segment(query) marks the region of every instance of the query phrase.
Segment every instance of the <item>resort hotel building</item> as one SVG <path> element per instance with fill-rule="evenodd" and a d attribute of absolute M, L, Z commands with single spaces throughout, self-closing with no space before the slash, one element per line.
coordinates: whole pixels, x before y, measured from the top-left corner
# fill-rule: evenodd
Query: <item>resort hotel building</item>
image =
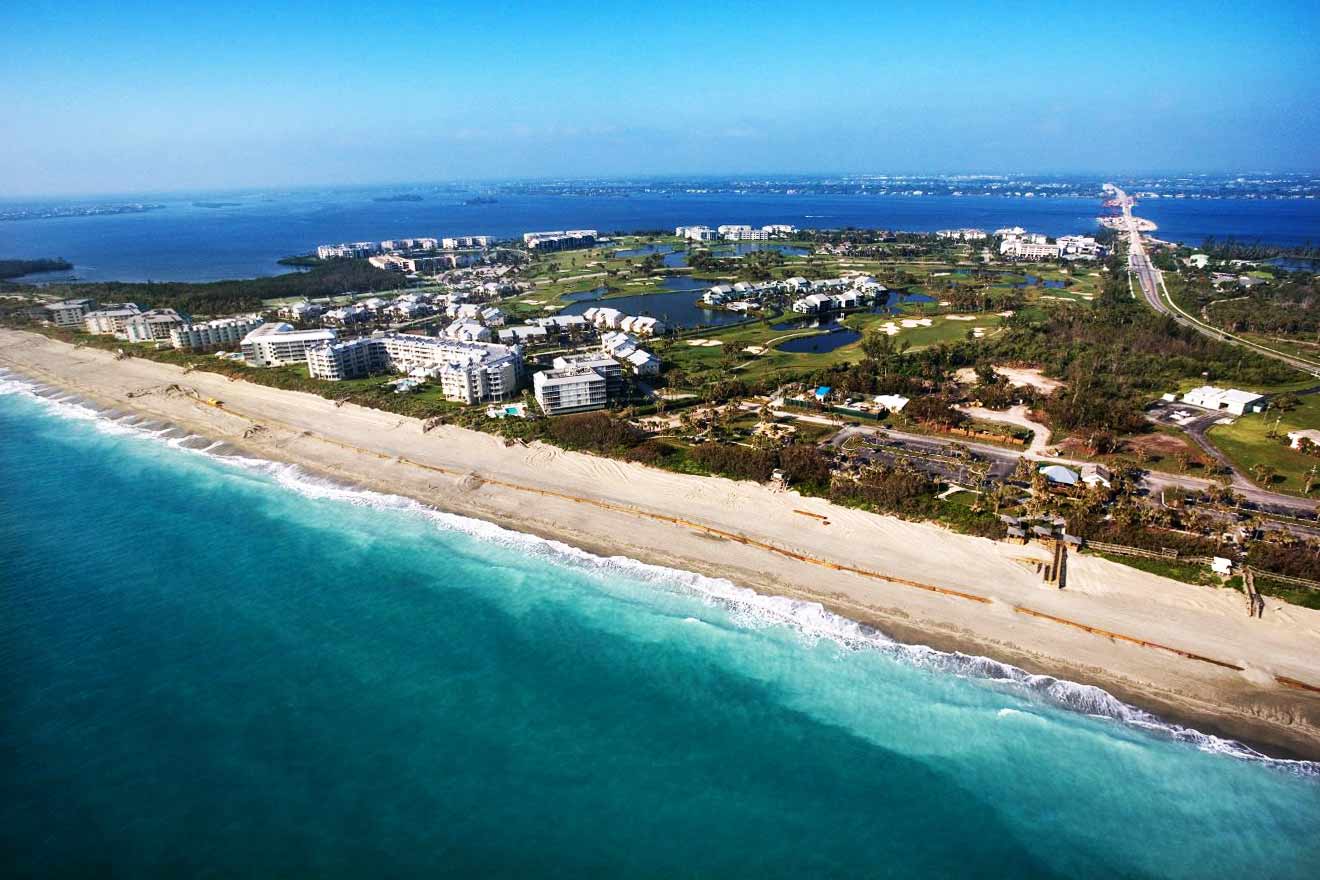
<path fill-rule="evenodd" d="M 82 322 L 86 332 L 93 335 L 113 335 L 123 337 L 126 333 L 126 324 L 129 319 L 140 315 L 140 310 L 136 304 L 126 303 L 115 306 L 108 304 L 103 308 L 88 312 L 84 316 Z"/>
<path fill-rule="evenodd" d="M 310 346 L 337 340 L 337 332 L 332 329 L 295 330 L 291 325 L 281 322 L 263 323 L 241 339 L 240 348 L 245 362 L 253 366 L 267 367 L 306 362 L 307 350 Z"/>
<path fill-rule="evenodd" d="M 248 334 L 257 329 L 264 323 L 260 315 L 252 315 L 218 319 L 207 322 L 188 324 L 170 330 L 170 342 L 175 349 L 204 351 L 230 346 L 238 346 Z"/>
<path fill-rule="evenodd" d="M 404 373 L 415 378 L 438 380 L 445 398 L 470 404 L 485 400 L 506 400 L 515 393 L 522 373 L 522 355 L 519 347 L 496 344 L 391 332 L 377 332 L 370 336 L 348 341 L 326 340 L 309 345 L 305 355 L 312 378 L 338 381 L 386 371 Z"/>
<path fill-rule="evenodd" d="M 443 248 L 449 250 L 467 248 L 484 248 L 489 246 L 492 240 L 490 236 L 482 235 L 469 235 L 467 236 L 446 237 L 441 240 Z"/>
<path fill-rule="evenodd" d="M 54 326 L 67 328 L 82 325 L 86 314 L 97 307 L 97 301 L 93 299 L 71 299 L 47 304 L 43 308 L 45 320 Z"/>
<path fill-rule="evenodd" d="M 598 237 L 598 230 L 559 230 L 555 231 L 525 233 L 523 237 L 524 244 L 529 250 L 542 251 L 556 251 L 594 246 Z"/>
<path fill-rule="evenodd" d="M 533 377 L 534 395 L 542 410 L 549 416 L 600 409 L 606 406 L 608 400 L 607 383 L 605 376 L 589 366 L 575 366 L 538 372 Z"/>
<path fill-rule="evenodd" d="M 129 341 L 137 343 L 169 340 L 173 330 L 187 324 L 186 319 L 173 309 L 152 309 L 129 318 L 124 325 L 124 331 Z"/>

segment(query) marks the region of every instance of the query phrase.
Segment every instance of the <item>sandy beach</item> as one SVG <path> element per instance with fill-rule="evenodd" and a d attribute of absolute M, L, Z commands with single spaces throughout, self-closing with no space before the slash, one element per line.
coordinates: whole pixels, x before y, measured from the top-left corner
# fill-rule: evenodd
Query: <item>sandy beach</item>
<path fill-rule="evenodd" d="M 750 483 L 676 474 L 537 444 L 507 445 L 499 438 L 447 425 L 425 433 L 418 420 L 247 383 L 134 358 L 116 362 L 108 352 L 75 347 L 34 334 L 0 329 L 0 366 L 78 394 L 103 406 L 143 414 L 231 444 L 253 455 L 292 463 L 353 484 L 412 497 L 446 511 L 484 519 L 591 550 L 718 576 L 762 592 L 810 600 L 906 641 L 995 658 L 1034 672 L 1099 686 L 1130 703 L 1201 731 L 1234 737 L 1271 753 L 1320 759 L 1320 613 L 1268 599 L 1263 619 L 1248 618 L 1242 596 L 1235 591 L 1182 584 L 1091 556 L 1071 555 L 1066 590 L 1047 587 L 1033 569 L 1046 551 L 955 534 L 937 526 L 874 515 Z M 173 384 L 196 392 L 197 397 L 168 389 Z M 222 400 L 221 409 L 196 398 Z"/>

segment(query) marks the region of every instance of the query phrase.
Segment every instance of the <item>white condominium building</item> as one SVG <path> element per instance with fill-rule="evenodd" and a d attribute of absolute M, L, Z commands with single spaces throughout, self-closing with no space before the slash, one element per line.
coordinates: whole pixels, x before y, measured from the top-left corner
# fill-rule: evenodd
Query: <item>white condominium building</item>
<path fill-rule="evenodd" d="M 95 335 L 113 335 L 121 337 L 126 336 L 126 324 L 128 320 L 140 314 L 140 309 L 134 304 L 128 303 L 113 307 L 108 307 L 85 313 L 83 320 L 84 329 L 87 333 Z"/>
<path fill-rule="evenodd" d="M 367 337 L 345 342 L 325 342 L 310 347 L 306 356 L 310 375 L 315 378 L 337 381 L 385 371 L 404 373 L 420 378 L 438 379 L 446 398 L 471 404 L 481 400 L 505 400 L 516 391 L 522 368 L 521 352 L 518 347 L 399 333 L 379 332 Z"/>
<path fill-rule="evenodd" d="M 408 250 L 436 250 L 440 242 L 436 238 L 422 237 L 420 238 L 409 238 L 394 240 L 387 240 L 380 242 L 380 250 L 385 251 Z"/>
<path fill-rule="evenodd" d="M 371 256 L 380 252 L 380 246 L 375 242 L 356 242 L 331 245 L 320 245 L 317 249 L 317 258 L 322 259 L 359 258 Z"/>
<path fill-rule="evenodd" d="M 675 235 L 690 241 L 715 241 L 719 236 L 715 229 L 702 225 L 691 225 L 689 226 L 680 226 L 675 228 Z"/>
<path fill-rule="evenodd" d="M 594 370 L 605 379 L 607 394 L 617 391 L 623 385 L 623 370 L 619 362 L 607 353 L 560 356 L 552 360 L 553 369 L 557 371 L 570 371 L 585 368 Z"/>
<path fill-rule="evenodd" d="M 279 316 L 296 320 L 302 320 L 317 317 L 325 312 L 325 307 L 321 305 L 303 301 L 305 302 L 297 302 L 280 307 L 278 311 Z"/>
<path fill-rule="evenodd" d="M 606 378 L 597 370 L 587 366 L 538 372 L 534 375 L 533 380 L 535 398 L 544 412 L 550 416 L 601 409 L 606 406 L 608 398 Z"/>
<path fill-rule="evenodd" d="M 975 228 L 964 228 L 960 229 L 948 229 L 940 230 L 936 232 L 937 237 L 948 239 L 971 241 L 977 241 L 986 239 L 988 235 L 984 230 Z"/>
<path fill-rule="evenodd" d="M 47 322 L 58 327 L 76 327 L 83 324 L 84 316 L 90 311 L 96 308 L 97 304 L 95 299 L 70 299 L 44 305 L 44 317 Z"/>
<path fill-rule="evenodd" d="M 729 241 L 757 241 L 768 240 L 771 234 L 766 228 L 755 229 L 748 225 L 738 225 L 720 225 L 717 230 L 721 237 Z"/>
<path fill-rule="evenodd" d="M 240 346 L 244 359 L 249 365 L 265 367 L 305 362 L 307 358 L 307 349 L 312 346 L 338 340 L 337 332 L 332 329 L 319 329 L 296 331 L 291 325 L 281 322 L 270 322 L 261 325 L 247 334 L 241 341 Z"/>
<path fill-rule="evenodd" d="M 441 241 L 443 248 L 448 249 L 471 248 L 484 248 L 489 246 L 492 240 L 490 236 L 482 235 L 470 235 L 468 236 L 445 237 Z"/>
<path fill-rule="evenodd" d="M 563 230 L 527 233 L 523 235 L 524 244 L 529 250 L 554 251 L 593 246 L 598 238 L 597 230 L 591 230 Z"/>
<path fill-rule="evenodd" d="M 187 323 L 184 317 L 172 309 L 153 309 L 131 317 L 125 323 L 125 332 L 129 341 L 137 343 L 170 339 L 171 332 Z"/>
<path fill-rule="evenodd" d="M 1079 235 L 1058 237 L 1057 242 L 1063 254 L 1084 258 L 1100 256 L 1104 250 L 1094 237 Z"/>
<path fill-rule="evenodd" d="M 1052 244 L 1020 238 L 1007 238 L 1000 244 L 1000 252 L 1002 256 L 1029 260 L 1052 259 L 1058 258 L 1061 254 L 1061 249 L 1058 243 Z"/>
<path fill-rule="evenodd" d="M 207 322 L 188 324 L 170 330 L 170 340 L 173 348 L 183 350 L 207 350 L 230 346 L 236 346 L 251 332 L 261 326 L 264 322 L 260 315 L 252 315 L 218 319 Z"/>

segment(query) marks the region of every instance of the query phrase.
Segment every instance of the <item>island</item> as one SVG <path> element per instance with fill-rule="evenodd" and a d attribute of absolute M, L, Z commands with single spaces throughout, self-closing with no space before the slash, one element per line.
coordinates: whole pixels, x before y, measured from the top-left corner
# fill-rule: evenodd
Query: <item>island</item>
<path fill-rule="evenodd" d="M 73 268 L 73 264 L 61 258 L 44 258 L 26 260 L 20 259 L 0 260 L 0 280 L 12 279 L 31 274 L 69 270 Z"/>

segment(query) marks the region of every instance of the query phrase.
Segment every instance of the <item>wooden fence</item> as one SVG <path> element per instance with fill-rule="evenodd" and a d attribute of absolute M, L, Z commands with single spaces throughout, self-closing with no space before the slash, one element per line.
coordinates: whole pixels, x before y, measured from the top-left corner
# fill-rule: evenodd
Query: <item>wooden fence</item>
<path fill-rule="evenodd" d="M 1291 586 L 1296 586 L 1306 589 L 1320 591 L 1320 582 L 1275 573 L 1248 567 L 1248 568 L 1256 577 Z"/>
<path fill-rule="evenodd" d="M 1163 548 L 1159 550 L 1152 550 L 1108 543 L 1086 540 L 1084 544 L 1085 548 L 1116 555 L 1165 560 L 1180 560 L 1179 554 L 1177 550 L 1169 548 Z"/>

